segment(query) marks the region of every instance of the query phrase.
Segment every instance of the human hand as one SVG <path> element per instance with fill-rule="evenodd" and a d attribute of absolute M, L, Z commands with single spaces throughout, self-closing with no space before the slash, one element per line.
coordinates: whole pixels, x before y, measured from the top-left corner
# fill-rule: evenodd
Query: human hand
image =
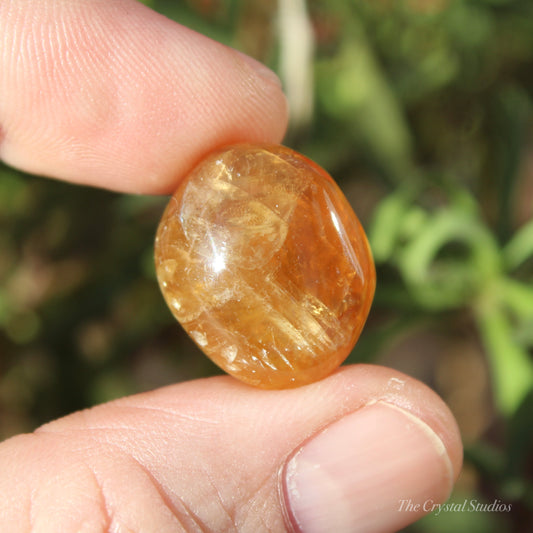
<path fill-rule="evenodd" d="M 442 401 L 424 385 L 400 373 L 380 367 L 361 365 L 342 368 L 324 381 L 297 389 L 278 391 L 254 390 L 226 376 L 184 383 L 102 405 L 43 426 L 32 434 L 19 436 L 0 444 L 0 521 L 2 531 L 247 531 L 283 531 L 292 528 L 306 532 L 396 531 L 429 511 L 428 504 L 444 501 L 461 467 L 461 446 L 455 421 Z M 278 83 L 264 69 L 235 52 L 190 31 L 129 0 L 32 0 L 10 0 L 0 3 L 0 32 L 3 42 L 0 58 L 0 155 L 8 163 L 30 172 L 127 192 L 154 193 L 172 192 L 190 167 L 214 147 L 234 142 L 280 142 L 286 126 L 286 105 Z"/>

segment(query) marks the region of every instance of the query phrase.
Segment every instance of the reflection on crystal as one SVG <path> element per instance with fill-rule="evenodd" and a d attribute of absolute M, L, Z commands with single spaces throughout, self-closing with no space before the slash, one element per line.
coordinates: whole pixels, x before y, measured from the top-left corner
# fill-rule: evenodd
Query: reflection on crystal
<path fill-rule="evenodd" d="M 214 273 L 218 273 L 225 269 L 225 262 L 224 255 L 220 253 L 215 253 L 211 262 L 211 268 Z"/>

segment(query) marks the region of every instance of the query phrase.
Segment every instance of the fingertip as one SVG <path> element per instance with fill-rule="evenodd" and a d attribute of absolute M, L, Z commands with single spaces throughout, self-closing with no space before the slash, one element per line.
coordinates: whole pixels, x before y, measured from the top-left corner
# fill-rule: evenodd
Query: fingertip
<path fill-rule="evenodd" d="M 32 173 L 127 192 L 156 194 L 170 192 L 191 167 L 206 153 L 222 145 L 237 142 L 280 142 L 287 124 L 286 100 L 274 75 L 238 52 L 196 33 L 131 0 L 108 2 L 50 0 L 36 3 L 8 2 L 0 12 L 0 31 L 4 45 L 0 54 L 1 80 L 0 124 L 3 135 L 0 154 L 7 163 Z"/>
<path fill-rule="evenodd" d="M 347 379 L 353 379 L 356 374 L 358 383 L 363 383 L 372 390 L 379 390 L 379 393 L 368 391 L 369 396 L 373 394 L 379 400 L 397 407 L 418 418 L 432 430 L 445 447 L 453 473 L 453 480 L 456 480 L 462 468 L 463 458 L 463 446 L 460 431 L 454 416 L 449 407 L 436 392 L 424 383 L 395 369 L 373 364 L 361 364 L 352 366 L 341 367 L 341 372 L 347 372 Z"/>
<path fill-rule="evenodd" d="M 456 424 L 449 410 L 436 394 L 422 384 L 406 376 L 388 369 L 366 365 L 354 367 L 329 378 L 343 381 L 347 377 L 374 391 L 369 394 L 364 390 L 360 392 L 365 398 L 360 407 L 336 420 L 311 436 L 291 455 L 283 470 L 282 485 L 287 518 L 295 531 L 310 533 L 331 529 L 340 532 L 396 531 L 432 511 L 448 497 L 461 468 L 462 448 Z"/>

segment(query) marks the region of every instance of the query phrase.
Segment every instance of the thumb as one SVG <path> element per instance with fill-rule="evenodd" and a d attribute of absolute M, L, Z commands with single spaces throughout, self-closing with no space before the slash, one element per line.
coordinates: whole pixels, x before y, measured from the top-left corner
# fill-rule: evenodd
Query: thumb
<path fill-rule="evenodd" d="M 400 529 L 446 499 L 461 466 L 461 446 L 455 421 L 441 400 L 424 385 L 392 370 L 371 366 L 346 367 L 323 381 L 297 389 L 277 391 L 255 390 L 226 376 L 190 382 L 127 398 L 81 412 L 44 426 L 31 435 L 18 436 L 0 445 L 0 510 L 5 530 L 14 533 L 21 531 L 235 531 L 246 532 L 295 530 L 305 532 L 380 532 Z"/>

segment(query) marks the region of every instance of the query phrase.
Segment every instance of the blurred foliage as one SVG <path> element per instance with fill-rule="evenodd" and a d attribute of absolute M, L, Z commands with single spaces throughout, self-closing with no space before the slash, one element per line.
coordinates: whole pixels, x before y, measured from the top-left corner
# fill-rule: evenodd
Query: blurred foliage
<path fill-rule="evenodd" d="M 531 355 L 533 339 L 533 2 L 526 0 L 311 0 L 306 4 L 289 0 L 272 1 L 204 0 L 146 0 L 146 4 L 189 27 L 254 56 L 276 69 L 290 58 L 315 77 L 302 96 L 314 102 L 311 115 L 295 108 L 286 142 L 322 164 L 338 180 L 368 230 L 379 274 L 376 300 L 364 333 L 349 362 L 370 361 L 399 368 L 429 384 L 447 401 L 458 420 L 466 446 L 465 468 L 451 501 L 503 502 L 512 505 L 511 513 L 453 512 L 430 515 L 409 530 L 426 532 L 533 531 L 533 365 Z M 1 166 L 0 175 L 0 319 L 0 438 L 28 429 L 64 413 L 125 394 L 216 372 L 174 323 L 159 294 L 152 267 L 152 240 L 165 199 L 126 196 L 34 178 Z M 281 14 L 290 12 L 295 24 L 312 29 L 312 55 L 284 34 Z M 298 98 L 296 81 L 288 70 L 282 79 L 292 98 Z"/>

